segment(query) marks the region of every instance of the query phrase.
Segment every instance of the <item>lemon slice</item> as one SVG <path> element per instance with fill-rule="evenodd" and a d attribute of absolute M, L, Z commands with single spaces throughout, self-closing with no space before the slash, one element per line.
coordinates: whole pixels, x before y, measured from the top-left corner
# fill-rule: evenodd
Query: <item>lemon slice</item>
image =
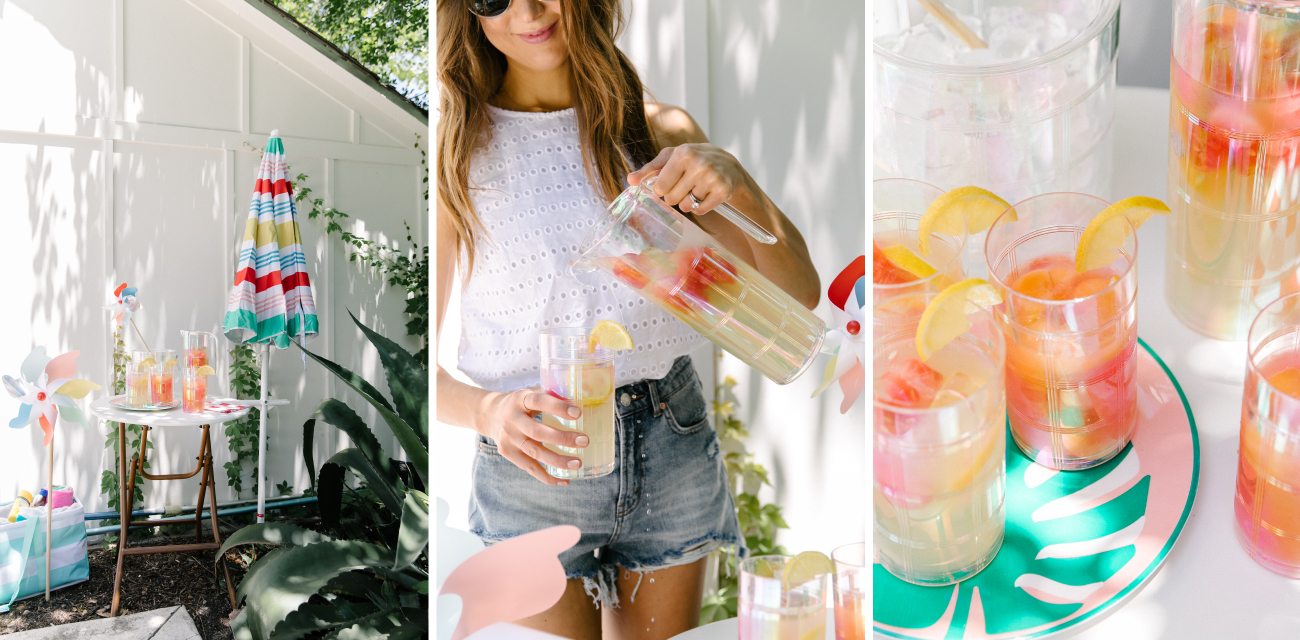
<path fill-rule="evenodd" d="M 834 564 L 825 554 L 815 551 L 805 551 L 797 555 L 786 564 L 782 574 L 783 589 L 787 591 L 798 585 L 824 574 L 833 574 L 835 570 Z"/>
<path fill-rule="evenodd" d="M 935 269 L 912 252 L 904 245 L 892 245 L 881 250 L 882 254 L 895 265 L 920 278 L 925 278 L 935 273 Z"/>
<path fill-rule="evenodd" d="M 634 349 L 634 345 L 631 337 L 622 324 L 607 320 L 599 320 L 589 335 L 587 353 L 594 353 L 597 346 L 602 346 L 607 349 L 618 351 Z"/>
<path fill-rule="evenodd" d="M 138 366 L 141 368 L 145 368 L 155 366 L 156 362 L 150 357 L 147 357 L 140 362 Z"/>
<path fill-rule="evenodd" d="M 1134 231 L 1154 215 L 1167 215 L 1171 210 L 1161 201 L 1154 198 L 1137 196 L 1124 199 L 1109 206 L 1094 217 L 1080 236 L 1076 254 L 1076 272 L 1080 273 L 1107 266 L 1113 261 L 1128 235 L 1130 223 Z"/>
<path fill-rule="evenodd" d="M 929 255 L 930 235 L 936 233 L 957 236 L 965 234 L 977 234 L 990 228 L 1002 213 L 1012 210 L 1004 222 L 1016 221 L 1016 215 L 1010 204 L 993 193 L 975 186 L 966 186 L 949 191 L 933 201 L 919 222 L 918 245 L 922 255 Z"/>
<path fill-rule="evenodd" d="M 985 309 L 1001 302 L 1001 296 L 993 286 L 983 279 L 972 278 L 950 285 L 930 301 L 922 315 L 917 330 L 917 350 L 923 361 L 971 327 L 967 314 L 972 306 Z"/>
<path fill-rule="evenodd" d="M 169 369 L 177 365 L 177 360 L 173 359 L 169 359 L 164 363 L 164 367 Z"/>
<path fill-rule="evenodd" d="M 196 374 L 206 376 L 211 375 L 215 375 L 215 370 L 211 366 L 207 365 L 203 365 L 197 368 Z"/>

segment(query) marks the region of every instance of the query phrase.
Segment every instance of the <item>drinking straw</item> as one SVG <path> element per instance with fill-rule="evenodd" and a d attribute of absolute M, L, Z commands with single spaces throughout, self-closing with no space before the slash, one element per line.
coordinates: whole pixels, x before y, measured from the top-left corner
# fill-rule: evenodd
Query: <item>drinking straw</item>
<path fill-rule="evenodd" d="M 950 9 L 939 0 L 917 0 L 925 10 L 946 28 L 964 41 L 971 49 L 983 49 L 988 48 L 986 43 L 977 35 L 962 21 L 954 15 Z"/>

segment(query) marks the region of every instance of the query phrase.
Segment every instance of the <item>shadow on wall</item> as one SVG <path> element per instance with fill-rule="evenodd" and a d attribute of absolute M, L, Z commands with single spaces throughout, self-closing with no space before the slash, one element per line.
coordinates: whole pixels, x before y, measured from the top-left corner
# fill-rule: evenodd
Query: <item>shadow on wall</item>
<path fill-rule="evenodd" d="M 864 2 L 819 3 L 784 0 L 713 0 L 709 10 L 709 134 L 713 142 L 733 153 L 803 234 L 821 280 L 823 301 L 815 313 L 827 321 L 831 316 L 824 290 L 839 271 L 865 252 L 865 55 L 867 43 Z M 756 373 L 723 366 L 743 384 L 737 389 L 761 458 L 769 457 L 776 499 L 794 529 L 781 539 L 810 548 L 832 543 L 849 532 L 813 531 L 807 525 L 824 520 L 816 512 L 836 508 L 823 499 L 853 485 L 851 468 L 859 468 L 864 444 L 860 426 L 866 422 L 861 403 L 846 415 L 839 414 L 839 389 L 812 400 L 807 397 L 822 379 L 824 356 L 799 380 L 783 388 L 766 382 Z M 844 464 L 854 465 L 835 474 L 809 472 Z M 831 528 L 853 529 L 850 523 L 837 522 Z"/>

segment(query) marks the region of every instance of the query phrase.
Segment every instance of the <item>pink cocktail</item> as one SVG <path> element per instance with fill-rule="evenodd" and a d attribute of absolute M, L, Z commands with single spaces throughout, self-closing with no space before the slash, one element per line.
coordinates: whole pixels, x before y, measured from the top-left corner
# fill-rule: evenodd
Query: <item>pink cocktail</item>
<path fill-rule="evenodd" d="M 1137 424 L 1136 363 L 1137 334 L 1136 275 L 1137 234 L 1130 233 L 1111 265 L 1081 273 L 1076 272 L 1076 250 L 1081 232 L 1109 203 L 1084 194 L 1056 193 L 1034 197 L 1015 205 L 1018 220 L 992 227 L 984 251 L 991 279 L 1005 300 L 996 313 L 1005 336 L 1007 413 L 1013 439 L 1026 455 L 1041 465 L 1060 470 L 1084 469 L 1104 463 L 1119 453 L 1130 442 Z"/>
<path fill-rule="evenodd" d="M 195 368 L 187 368 L 183 376 L 182 387 L 182 410 L 187 413 L 201 413 L 205 412 L 207 376 Z"/>
<path fill-rule="evenodd" d="M 172 403 L 174 399 L 173 374 L 170 370 L 163 372 L 156 372 L 151 376 L 152 386 L 152 403 L 155 405 L 163 405 Z"/>
<path fill-rule="evenodd" d="M 836 640 L 866 640 L 866 618 L 865 593 L 870 575 L 866 570 L 866 543 L 855 543 L 840 547 L 834 550 L 831 555 L 836 571 L 833 578 L 835 635 Z"/>
<path fill-rule="evenodd" d="M 1235 528 L 1239 541 L 1248 554 L 1264 567 L 1290 578 L 1300 579 L 1300 295 L 1290 295 L 1277 300 L 1263 310 L 1249 332 L 1247 378 L 1243 400 L 1239 446 L 1239 462 L 1234 504 Z"/>

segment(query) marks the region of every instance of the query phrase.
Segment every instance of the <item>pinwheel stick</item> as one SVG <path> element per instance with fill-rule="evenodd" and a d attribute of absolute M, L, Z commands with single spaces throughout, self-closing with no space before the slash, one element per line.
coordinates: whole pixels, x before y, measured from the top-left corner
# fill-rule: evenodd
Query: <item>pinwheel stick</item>
<path fill-rule="evenodd" d="M 49 602 L 50 594 L 50 565 L 52 530 L 53 477 L 54 467 L 54 446 L 53 437 L 51 435 L 49 463 L 49 474 L 46 498 L 47 514 L 47 537 L 46 535 L 47 547 L 45 557 L 45 601 Z"/>
<path fill-rule="evenodd" d="M 135 330 L 143 345 L 146 351 L 151 351 L 138 328 L 133 319 L 130 319 L 132 326 Z"/>

